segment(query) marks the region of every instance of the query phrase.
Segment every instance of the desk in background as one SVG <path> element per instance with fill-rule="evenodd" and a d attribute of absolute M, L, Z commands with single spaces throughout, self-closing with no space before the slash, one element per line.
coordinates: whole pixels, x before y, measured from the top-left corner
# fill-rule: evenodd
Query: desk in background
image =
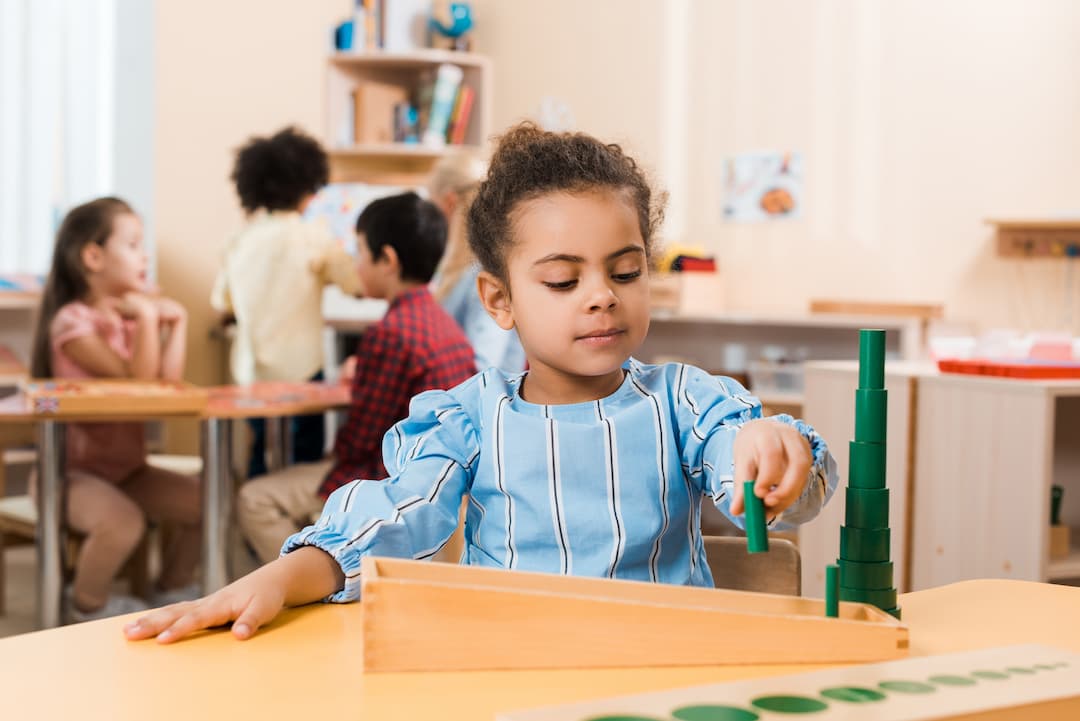
<path fill-rule="evenodd" d="M 485 721 L 502 711 L 707 683 L 809 671 L 825 667 L 778 665 L 580 670 L 363 674 L 361 670 L 362 604 L 310 606 L 286 612 L 266 631 L 247 642 L 237 642 L 226 632 L 216 631 L 165 648 L 150 641 L 133 644 L 122 639 L 121 628 L 127 619 L 111 619 L 0 640 L 0 659 L 18 659 L 0 673 L 0 699 L 4 707 L 43 721 L 96 720 L 122 721 L 163 720 L 305 719 L 326 716 L 384 721 L 396 720 Z M 973 581 L 901 596 L 905 623 L 910 627 L 913 657 L 1020 643 L 1041 643 L 1080 652 L 1080 624 L 1065 622 L 1080 613 L 1080 589 L 1011 581 Z"/>
<path fill-rule="evenodd" d="M 215 590 L 228 583 L 227 560 L 228 530 L 231 522 L 234 490 L 231 448 L 231 420 L 264 416 L 277 431 L 278 450 L 274 455 L 279 466 L 286 461 L 288 434 L 281 429 L 286 418 L 348 406 L 349 388 L 339 384 L 273 382 L 243 386 L 227 386 L 210 389 L 204 411 L 177 411 L 166 407 L 148 411 L 144 402 L 126 405 L 124 396 L 101 396 L 99 408 L 72 413 L 40 410 L 32 407 L 23 394 L 19 393 L 0 400 L 0 425 L 38 425 L 38 465 L 37 522 L 39 627 L 50 628 L 59 625 L 61 619 L 62 585 L 61 551 L 63 539 L 65 486 L 63 482 L 63 425 L 69 422 L 125 422 L 173 418 L 199 420 L 203 425 L 203 545 L 202 568 L 204 593 Z"/>

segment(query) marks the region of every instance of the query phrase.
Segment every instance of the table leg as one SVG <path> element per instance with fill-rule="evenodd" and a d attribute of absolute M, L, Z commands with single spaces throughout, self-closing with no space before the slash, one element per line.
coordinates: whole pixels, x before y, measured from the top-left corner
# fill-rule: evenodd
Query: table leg
<path fill-rule="evenodd" d="M 267 468 L 270 473 L 283 469 L 291 461 L 291 435 L 290 430 L 291 418 L 286 416 L 279 416 L 266 418 L 266 444 L 268 455 Z"/>
<path fill-rule="evenodd" d="M 37 505 L 38 625 L 40 629 L 54 628 L 61 624 L 63 584 L 62 561 L 64 497 L 65 485 L 62 475 L 63 463 L 63 424 L 48 419 L 39 423 L 39 452 L 38 456 Z"/>
<path fill-rule="evenodd" d="M 222 418 L 209 418 L 203 421 L 203 461 L 204 471 L 202 495 L 203 503 L 202 591 L 206 595 L 226 585 L 229 581 L 227 563 L 228 535 L 231 518 L 234 488 L 231 464 L 231 420 Z"/>

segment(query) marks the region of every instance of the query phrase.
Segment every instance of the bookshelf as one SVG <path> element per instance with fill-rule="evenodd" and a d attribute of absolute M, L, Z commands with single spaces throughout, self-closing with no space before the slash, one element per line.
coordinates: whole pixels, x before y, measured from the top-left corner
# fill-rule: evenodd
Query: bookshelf
<path fill-rule="evenodd" d="M 482 148 L 491 132 L 491 61 L 485 55 L 428 49 L 407 52 L 366 51 L 333 53 L 327 62 L 326 145 L 330 159 L 331 182 L 353 182 L 404 185 L 422 184 L 436 161 L 446 153 L 462 147 Z M 387 142 L 356 142 L 355 92 L 366 83 L 402 88 L 411 99 L 415 97 L 420 86 L 434 77 L 441 64 L 457 66 L 462 72 L 462 85 L 470 88 L 474 94 L 471 114 L 466 127 L 462 144 L 439 147 L 417 143 Z"/>

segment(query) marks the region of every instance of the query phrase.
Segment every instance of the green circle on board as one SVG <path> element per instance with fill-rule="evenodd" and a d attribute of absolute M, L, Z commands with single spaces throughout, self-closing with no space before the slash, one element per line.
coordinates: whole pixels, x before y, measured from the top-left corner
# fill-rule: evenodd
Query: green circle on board
<path fill-rule="evenodd" d="M 1029 675 L 1035 673 L 1035 670 L 1031 668 L 1019 667 L 1009 667 L 1005 670 L 1012 674 Z"/>
<path fill-rule="evenodd" d="M 715 705 L 697 705 L 678 708 L 670 714 L 680 721 L 755 721 L 761 717 L 752 711 L 736 707 Z"/>
<path fill-rule="evenodd" d="M 972 675 L 978 678 L 986 680 L 1003 680 L 1008 679 L 1008 675 L 1009 674 L 997 671 L 982 670 L 973 672 Z"/>
<path fill-rule="evenodd" d="M 867 703 L 880 701 L 886 698 L 885 694 L 872 689 L 857 687 L 835 687 L 822 690 L 820 693 L 823 697 L 836 701 L 840 701 L 850 703 Z"/>
<path fill-rule="evenodd" d="M 965 676 L 949 675 L 937 675 L 929 678 L 928 680 L 933 683 L 945 686 L 952 686 L 956 687 L 965 686 L 971 686 L 977 683 L 974 679 Z"/>
<path fill-rule="evenodd" d="M 784 713 L 798 714 L 805 713 L 814 713 L 826 710 L 828 706 L 823 702 L 813 698 L 798 696 L 777 695 L 759 697 L 751 701 L 751 705 L 763 710 Z"/>
<path fill-rule="evenodd" d="M 657 717 L 650 716 L 628 715 L 604 715 L 606 716 L 590 717 L 583 721 L 665 721 Z"/>
<path fill-rule="evenodd" d="M 909 681 L 886 681 L 879 683 L 879 688 L 889 691 L 912 694 L 923 694 L 932 693 L 937 690 L 934 686 L 925 683 Z"/>
<path fill-rule="evenodd" d="M 1053 665 L 1040 663 L 1035 666 L 1036 669 L 1041 670 L 1056 670 L 1056 666 Z"/>

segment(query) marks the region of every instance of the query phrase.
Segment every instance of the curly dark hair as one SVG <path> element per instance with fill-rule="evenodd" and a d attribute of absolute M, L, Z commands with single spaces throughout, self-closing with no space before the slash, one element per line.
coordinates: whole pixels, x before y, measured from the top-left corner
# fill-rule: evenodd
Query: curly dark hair
<path fill-rule="evenodd" d="M 313 194 L 327 184 L 329 175 L 327 157 L 318 141 L 294 127 L 288 126 L 268 138 L 254 137 L 238 150 L 231 177 L 234 183 L 243 208 L 249 212 L 263 209 L 272 210 L 296 210 L 305 196 Z"/>
<path fill-rule="evenodd" d="M 666 195 L 652 191 L 643 171 L 618 145 L 605 143 L 585 133 L 559 133 L 544 131 L 531 122 L 525 122 L 513 127 L 500 138 L 486 176 L 469 208 L 467 222 L 469 244 L 483 268 L 506 283 L 506 252 L 512 244 L 513 214 L 520 204 L 548 193 L 563 192 L 574 194 L 605 189 L 625 193 L 631 205 L 636 211 L 647 254 L 651 256 L 654 237 L 662 221 Z"/>

